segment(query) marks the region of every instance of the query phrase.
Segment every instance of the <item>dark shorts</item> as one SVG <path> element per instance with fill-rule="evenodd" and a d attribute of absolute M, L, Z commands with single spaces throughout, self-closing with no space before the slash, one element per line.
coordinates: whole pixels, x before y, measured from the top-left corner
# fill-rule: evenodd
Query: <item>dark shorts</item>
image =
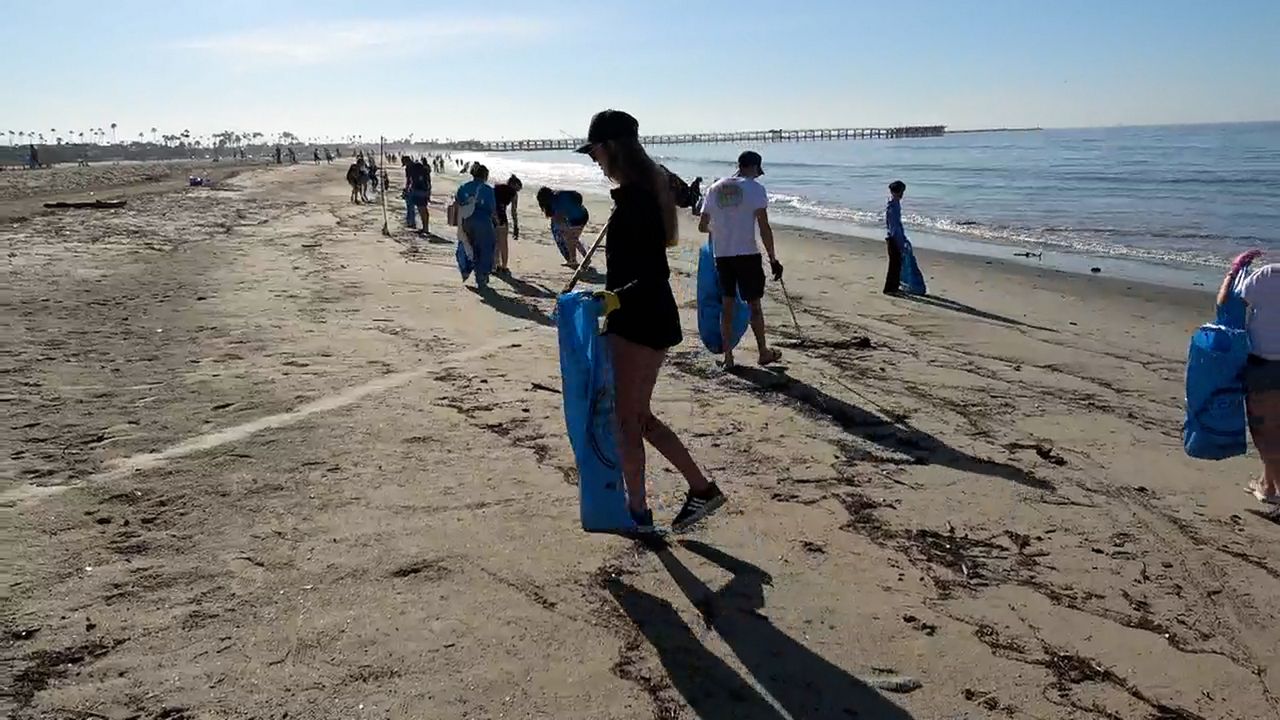
<path fill-rule="evenodd" d="M 663 351 L 681 343 L 683 339 L 678 308 L 669 286 L 663 286 L 651 292 L 627 294 L 625 303 L 607 316 L 605 332 L 653 349 Z"/>
<path fill-rule="evenodd" d="M 1243 378 L 1247 391 L 1251 393 L 1262 393 L 1280 390 L 1280 361 L 1270 361 L 1255 355 L 1249 355 Z"/>
<path fill-rule="evenodd" d="M 762 256 L 758 254 L 720 257 L 715 260 L 721 296 L 728 299 L 739 295 L 744 301 L 750 302 L 759 300 L 764 296 L 765 283 Z"/>
<path fill-rule="evenodd" d="M 509 225 L 509 220 L 507 212 L 507 208 L 504 206 L 499 208 L 496 214 L 496 225 L 500 227 L 504 227 Z"/>

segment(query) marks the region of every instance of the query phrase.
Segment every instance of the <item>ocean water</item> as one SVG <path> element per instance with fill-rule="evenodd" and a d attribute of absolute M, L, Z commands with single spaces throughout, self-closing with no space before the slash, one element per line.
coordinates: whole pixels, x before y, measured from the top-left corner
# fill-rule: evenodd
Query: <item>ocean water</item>
<path fill-rule="evenodd" d="M 936 138 L 762 144 L 752 148 L 763 154 L 773 221 L 874 238 L 883 237 L 882 215 L 889 181 L 901 178 L 908 186 L 903 213 L 914 244 L 925 247 L 959 245 L 979 254 L 1009 255 L 1017 251 L 1110 259 L 1204 270 L 1254 246 L 1280 254 L 1280 122 L 1240 124 L 1106 128 L 952 134 Z M 610 187 L 590 159 L 567 152 L 469 154 L 490 166 L 496 179 L 513 172 L 527 183 L 603 194 Z M 688 180 L 701 175 L 705 183 L 733 172 L 737 153 L 747 147 L 713 144 L 657 146 L 648 149 L 659 161 Z"/>

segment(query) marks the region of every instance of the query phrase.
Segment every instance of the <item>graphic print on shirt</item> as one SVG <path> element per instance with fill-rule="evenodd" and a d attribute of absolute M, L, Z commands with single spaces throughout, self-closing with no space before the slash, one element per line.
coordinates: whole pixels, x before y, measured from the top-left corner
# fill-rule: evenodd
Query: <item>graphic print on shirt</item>
<path fill-rule="evenodd" d="M 715 199 L 717 207 L 721 209 L 735 208 L 741 206 L 744 200 L 744 193 L 740 183 L 721 183 L 717 188 L 715 194 Z"/>

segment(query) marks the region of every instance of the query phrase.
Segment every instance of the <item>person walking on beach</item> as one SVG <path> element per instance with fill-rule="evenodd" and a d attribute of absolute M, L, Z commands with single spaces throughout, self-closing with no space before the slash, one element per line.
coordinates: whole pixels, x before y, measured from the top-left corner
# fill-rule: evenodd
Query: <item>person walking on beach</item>
<path fill-rule="evenodd" d="M 685 502 L 671 524 L 674 531 L 683 532 L 725 504 L 725 495 L 702 472 L 677 434 L 651 411 L 651 397 L 668 350 L 682 341 L 679 313 L 671 286 L 666 250 L 678 243 L 678 220 L 666 177 L 640 144 L 636 119 L 623 111 L 605 110 L 592 117 L 585 145 L 577 151 L 589 155 L 616 186 L 611 192 L 615 205 L 607 226 L 606 288 L 618 305 L 607 317 L 606 328 L 613 363 L 618 446 L 630 513 L 641 533 L 654 531 L 653 517 L 646 501 L 646 440 L 683 475 L 689 487 Z"/>
<path fill-rule="evenodd" d="M 496 224 L 497 255 L 495 273 L 501 275 L 510 274 L 509 263 L 508 225 L 513 238 L 519 240 L 518 203 L 518 195 L 522 187 L 522 181 L 512 174 L 506 182 L 495 185 L 494 190 L 497 205 Z M 508 217 L 508 208 L 510 208 L 510 217 Z"/>
<path fill-rule="evenodd" d="M 431 181 L 429 170 L 421 163 L 413 160 L 407 155 L 402 157 L 402 163 L 405 173 L 405 184 L 406 226 L 410 229 L 416 229 L 416 215 L 420 214 L 422 219 L 422 228 L 417 232 L 423 236 L 428 235 L 429 227 L 428 204 L 430 199 Z"/>
<path fill-rule="evenodd" d="M 282 164 L 282 150 L 281 146 L 277 145 L 275 149 L 275 163 L 278 165 Z"/>
<path fill-rule="evenodd" d="M 485 166 L 478 162 L 470 164 L 472 180 L 459 186 L 455 195 L 455 201 L 460 209 L 460 229 L 470 247 L 470 252 L 463 246 L 460 251 L 466 253 L 471 269 L 475 275 L 477 286 L 481 291 L 487 289 L 489 276 L 493 268 L 496 241 L 494 221 L 497 205 L 493 188 L 487 184 L 489 173 Z M 468 271 L 464 262 L 464 279 Z"/>
<path fill-rule="evenodd" d="M 702 192 L 701 185 L 704 179 L 698 175 L 689 186 L 690 211 L 695 216 L 699 216 L 702 211 Z"/>
<path fill-rule="evenodd" d="M 1247 307 L 1246 326 L 1250 343 L 1250 353 L 1244 372 L 1248 428 L 1263 465 L 1262 473 L 1245 488 L 1259 501 L 1268 505 L 1280 514 L 1280 460 L 1280 264 L 1270 263 L 1252 272 L 1240 286 L 1240 294 Z M 1217 297 L 1218 305 L 1225 304 L 1239 274 L 1261 254 L 1257 249 L 1238 255 L 1226 276 Z"/>
<path fill-rule="evenodd" d="M 581 235 L 589 219 L 589 213 L 584 203 L 582 195 L 575 191 L 557 191 L 547 187 L 541 187 L 536 194 L 536 199 L 545 216 L 549 218 L 552 237 L 568 265 L 576 268 L 578 252 L 585 258 L 587 250 L 581 241 Z"/>
<path fill-rule="evenodd" d="M 737 296 L 741 297 L 750 307 L 750 323 L 757 342 L 759 365 L 768 365 L 781 360 L 781 352 L 768 346 L 762 304 L 765 286 L 763 261 L 756 238 L 757 232 L 767 254 L 774 281 L 782 279 L 783 267 L 776 257 L 774 238 L 767 212 L 767 191 L 756 179 L 763 175 L 761 155 L 753 151 L 745 151 L 738 157 L 738 174 L 717 181 L 708 188 L 699 223 L 699 231 L 710 234 L 722 300 L 721 330 L 723 338 L 731 338 Z M 734 365 L 733 347 L 726 341 L 724 351 L 724 368 L 731 369 Z"/>
<path fill-rule="evenodd" d="M 358 205 L 361 201 L 360 187 L 362 187 L 363 177 L 365 171 L 362 159 L 350 165 L 346 174 L 346 179 L 351 188 L 351 202 Z"/>
<path fill-rule="evenodd" d="M 320 164 L 320 152 L 318 148 L 313 148 L 313 164 L 318 165 Z"/>
<path fill-rule="evenodd" d="M 900 295 L 900 283 L 903 260 L 903 246 L 906 240 L 906 235 L 901 216 L 901 202 L 907 186 L 899 179 L 889 183 L 890 198 L 887 203 L 885 215 L 886 231 L 886 247 L 888 255 L 888 266 L 883 291 L 887 295 Z"/>

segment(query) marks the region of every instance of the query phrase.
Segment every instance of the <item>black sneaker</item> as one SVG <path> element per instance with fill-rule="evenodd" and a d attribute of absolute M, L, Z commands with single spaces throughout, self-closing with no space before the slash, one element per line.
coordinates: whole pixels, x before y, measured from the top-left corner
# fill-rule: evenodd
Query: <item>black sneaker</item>
<path fill-rule="evenodd" d="M 696 495 L 692 492 L 688 493 L 684 504 L 672 523 L 672 530 L 676 532 L 684 532 L 690 529 L 697 523 L 717 510 L 726 503 L 726 498 L 715 483 L 711 483 L 709 488 L 703 496 Z"/>
<path fill-rule="evenodd" d="M 632 519 L 636 526 L 629 531 L 638 535 L 644 535 L 655 534 L 657 531 L 654 522 L 652 510 L 647 509 L 641 512 L 637 512 L 634 510 L 629 510 Z"/>

